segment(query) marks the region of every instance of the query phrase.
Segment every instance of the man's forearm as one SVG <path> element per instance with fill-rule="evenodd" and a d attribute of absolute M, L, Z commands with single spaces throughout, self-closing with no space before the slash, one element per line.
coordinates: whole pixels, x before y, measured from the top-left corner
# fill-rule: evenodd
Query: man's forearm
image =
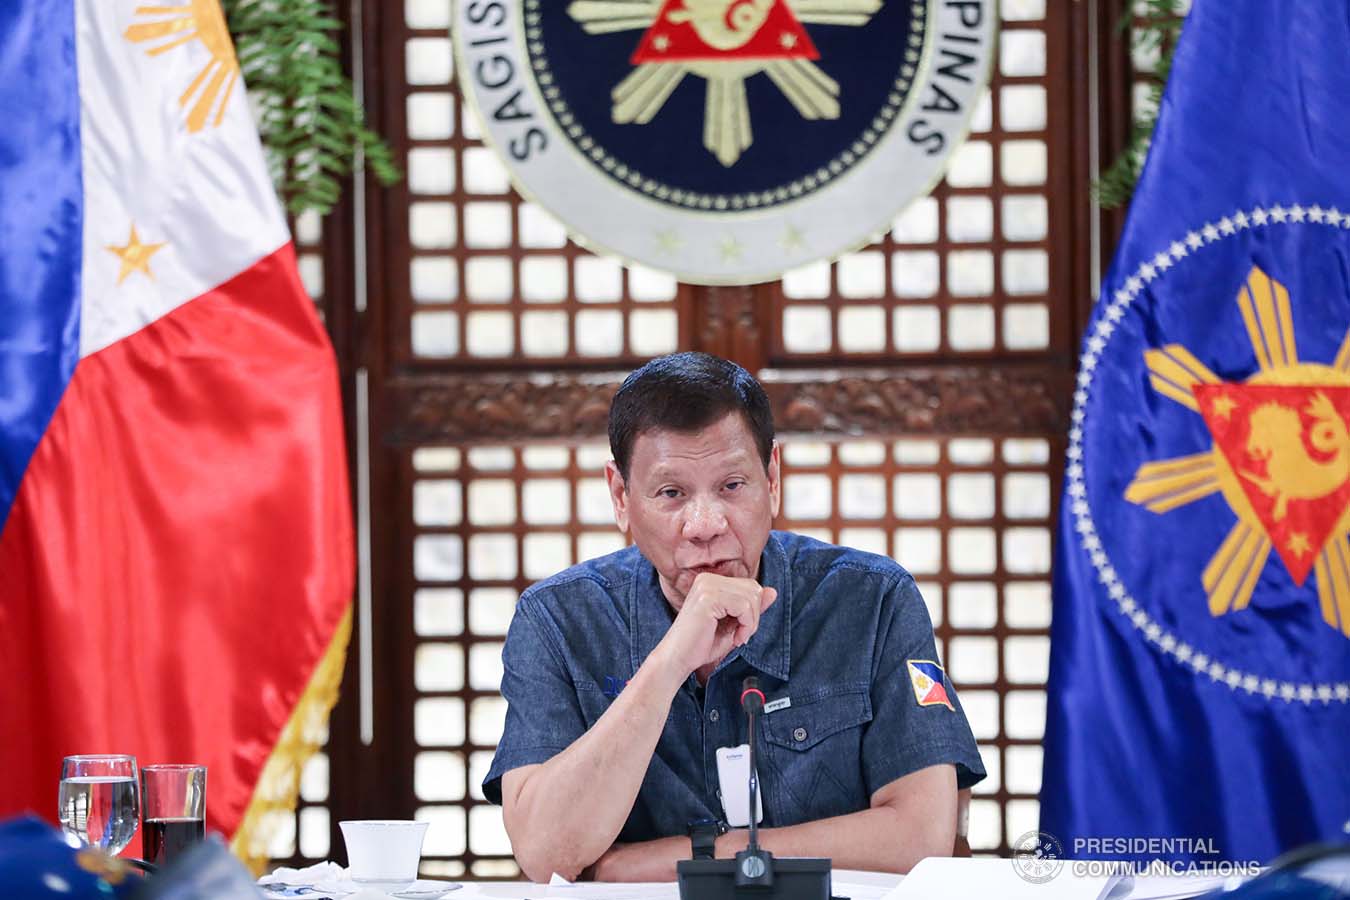
<path fill-rule="evenodd" d="M 906 873 L 921 859 L 930 856 L 951 856 L 955 835 L 954 820 L 949 830 L 936 821 L 926 824 L 903 815 L 893 808 L 883 806 L 841 816 L 780 828 L 759 830 L 760 845 L 777 856 L 788 857 L 818 856 L 830 858 L 835 868 Z M 729 858 L 748 845 L 748 830 L 736 830 L 719 837 L 716 856 Z"/>
<path fill-rule="evenodd" d="M 835 868 L 905 873 L 921 859 L 930 856 L 951 856 L 955 834 L 946 840 L 912 830 L 904 834 L 898 814 L 887 808 L 879 808 L 799 825 L 759 830 L 760 845 L 779 857 L 830 857 Z M 691 856 L 691 843 L 688 838 L 675 837 L 634 844 L 615 845 L 594 865 L 593 874 L 597 881 L 670 881 L 676 878 L 676 862 Z M 717 858 L 731 858 L 748 844 L 748 831 L 738 830 L 721 836 L 717 842 Z"/>
<path fill-rule="evenodd" d="M 888 808 L 877 808 L 832 818 L 780 828 L 759 829 L 760 845 L 779 857 L 830 857 L 835 868 L 905 873 L 921 859 L 930 856 L 951 856 L 955 836 L 936 835 L 913 827 L 905 828 L 898 813 Z M 592 873 L 597 881 L 670 881 L 676 879 L 676 862 L 691 856 L 691 841 L 684 836 L 633 844 L 615 845 L 596 863 Z M 730 858 L 748 845 L 748 831 L 736 830 L 717 838 L 717 858 Z"/>
<path fill-rule="evenodd" d="M 955 770 L 946 764 L 926 768 L 890 783 L 873 794 L 871 808 L 854 813 L 790 826 L 759 830 L 760 845 L 779 857 L 829 857 L 837 868 L 905 873 L 926 856 L 950 856 L 954 848 L 957 815 Z M 676 861 L 690 857 L 690 841 L 686 838 L 667 838 L 643 843 L 613 846 L 596 864 L 592 873 L 598 881 L 668 881 L 674 879 Z M 716 857 L 729 859 L 748 845 L 748 830 L 736 830 L 717 838 Z"/>
<path fill-rule="evenodd" d="M 555 872 L 574 879 L 612 844 L 630 813 L 666 721 L 672 699 L 687 675 L 658 652 L 651 655 L 595 725 L 564 751 L 525 774 L 513 803 L 506 803 L 506 824 L 517 860 L 530 878 L 543 882 Z M 510 772 L 503 783 L 504 790 L 509 788 Z"/>

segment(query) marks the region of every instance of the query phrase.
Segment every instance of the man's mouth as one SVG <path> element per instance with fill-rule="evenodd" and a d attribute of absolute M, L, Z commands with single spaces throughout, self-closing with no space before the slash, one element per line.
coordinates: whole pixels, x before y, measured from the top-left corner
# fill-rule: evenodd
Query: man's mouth
<path fill-rule="evenodd" d="M 688 570 L 696 574 L 710 573 L 724 575 L 728 574 L 728 571 L 734 567 L 738 560 L 729 559 L 713 563 L 688 567 Z"/>

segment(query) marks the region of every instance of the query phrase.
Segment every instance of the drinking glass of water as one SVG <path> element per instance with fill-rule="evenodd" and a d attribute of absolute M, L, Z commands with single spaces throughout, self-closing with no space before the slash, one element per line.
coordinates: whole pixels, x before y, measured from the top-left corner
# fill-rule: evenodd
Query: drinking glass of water
<path fill-rule="evenodd" d="M 96 846 L 113 855 L 121 852 L 132 839 L 138 824 L 138 783 L 137 764 L 133 755 L 71 755 L 63 760 L 59 797 L 59 821 L 65 832 L 76 837 L 86 846 Z"/>

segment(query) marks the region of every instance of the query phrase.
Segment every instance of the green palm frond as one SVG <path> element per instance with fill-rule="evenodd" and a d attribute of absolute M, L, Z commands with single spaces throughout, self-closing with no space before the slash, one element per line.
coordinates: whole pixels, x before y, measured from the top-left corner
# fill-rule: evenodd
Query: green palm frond
<path fill-rule="evenodd" d="M 287 209 L 295 216 L 310 209 L 325 215 L 338 200 L 340 179 L 351 173 L 360 157 L 382 185 L 394 184 L 403 177 L 386 142 L 366 124 L 363 110 L 353 97 L 352 82 L 343 71 L 338 39 L 342 26 L 326 0 L 223 0 L 223 6 L 249 92 L 274 183 Z"/>
<path fill-rule="evenodd" d="M 1136 0 L 1122 19 L 1119 28 L 1129 34 L 1135 52 L 1141 55 L 1155 55 L 1157 60 L 1147 95 L 1134 111 L 1134 117 L 1126 145 L 1110 166 L 1093 185 L 1094 196 L 1102 207 L 1112 209 L 1128 204 L 1141 172 L 1160 109 L 1163 90 L 1170 71 L 1174 51 L 1189 3 L 1185 0 Z"/>

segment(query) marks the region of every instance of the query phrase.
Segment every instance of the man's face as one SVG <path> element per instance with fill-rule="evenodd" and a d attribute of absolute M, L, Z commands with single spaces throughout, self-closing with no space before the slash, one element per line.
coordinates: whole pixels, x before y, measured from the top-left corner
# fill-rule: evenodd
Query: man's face
<path fill-rule="evenodd" d="M 725 576 L 754 578 L 780 501 L 779 452 L 775 443 L 767 472 L 743 415 L 733 412 L 700 431 L 689 433 L 658 428 L 638 435 L 631 450 L 629 478 L 626 483 L 612 461 L 605 469 L 619 529 L 630 533 L 638 548 L 657 570 L 666 599 L 678 610 L 697 575 L 706 571 Z"/>

